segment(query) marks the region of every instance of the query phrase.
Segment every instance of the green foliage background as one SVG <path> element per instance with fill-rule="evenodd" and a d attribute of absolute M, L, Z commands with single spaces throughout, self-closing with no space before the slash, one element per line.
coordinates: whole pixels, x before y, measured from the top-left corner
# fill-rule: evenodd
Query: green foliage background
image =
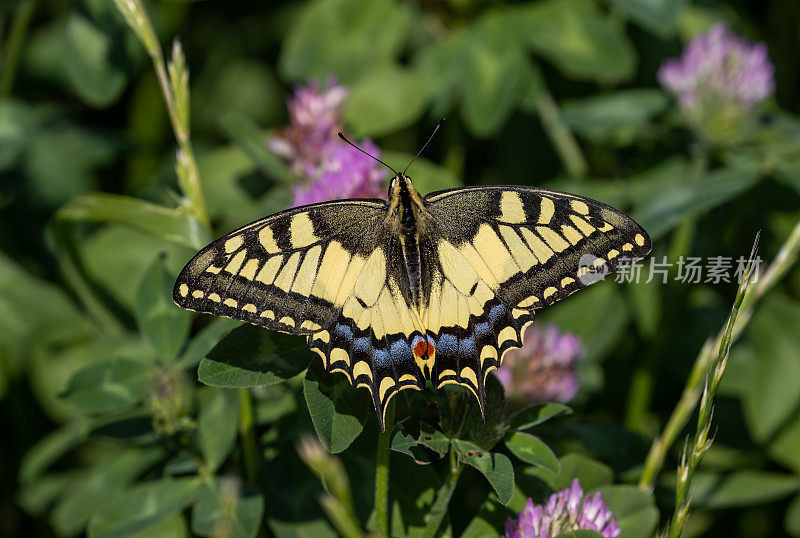
<path fill-rule="evenodd" d="M 348 133 L 374 139 L 390 164 L 405 164 L 442 115 L 449 120 L 412 174 L 420 191 L 459 185 L 509 183 L 546 186 L 594 197 L 627 211 L 649 231 L 655 242 L 654 256 L 747 256 L 756 230 L 762 230 L 761 258 L 772 260 L 800 217 L 800 92 L 798 74 L 800 7 L 795 0 L 538 0 L 529 2 L 344 0 L 263 3 L 155 1 L 145 4 L 168 58 L 173 36 L 181 40 L 189 70 L 191 139 L 211 229 L 195 204 L 178 201 L 187 184 L 175 176 L 176 142 L 148 53 L 109 0 L 15 0 L 0 4 L 0 410 L 0 535 L 172 535 L 334 535 L 334 524 L 317 501 L 325 489 L 294 450 L 302 434 L 316 431 L 325 446 L 338 454 L 350 478 L 355 518 L 370 528 L 378 427 L 363 394 L 324 372 L 297 340 L 244 327 L 228 320 L 200 318 L 176 308 L 169 297 L 174 276 L 192 254 L 212 238 L 285 206 L 291 197 L 288 173 L 264 145 L 268 132 L 287 124 L 286 100 L 294 85 L 334 74 L 351 92 L 345 106 Z M 586 352 L 581 368 L 582 389 L 569 417 L 550 407 L 502 425 L 492 442 L 439 425 L 412 401 L 397 412 L 423 417 L 419 431 L 403 430 L 392 439 L 390 496 L 393 534 L 420 534 L 448 470 L 448 450 L 465 468 L 440 531 L 457 535 L 496 534 L 528 496 L 539 500 L 577 475 L 586 490 L 598 489 L 623 522 L 623 536 L 647 536 L 673 512 L 676 461 L 688 427 L 671 450 L 651 496 L 635 488 L 649 447 L 673 411 L 702 343 L 725 323 L 736 285 L 671 281 L 596 285 L 536 318 L 582 336 Z M 762 298 L 745 333 L 734 348 L 714 415 L 716 439 L 694 482 L 694 510 L 686 535 L 800 536 L 800 275 L 793 270 Z M 659 65 L 692 37 L 721 19 L 746 36 L 766 42 L 776 69 L 777 93 L 759 117 L 757 133 L 738 147 L 701 148 L 654 77 Z M 169 386 L 168 399 L 157 400 L 159 386 Z"/>

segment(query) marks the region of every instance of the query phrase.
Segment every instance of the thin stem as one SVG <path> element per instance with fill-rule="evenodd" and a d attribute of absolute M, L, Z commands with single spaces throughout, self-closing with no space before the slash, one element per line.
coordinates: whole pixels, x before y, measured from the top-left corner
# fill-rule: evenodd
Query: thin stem
<path fill-rule="evenodd" d="M 375 498 L 376 530 L 380 536 L 390 536 L 389 493 L 390 459 L 391 454 L 390 441 L 393 430 L 395 401 L 391 400 L 386 409 L 384 422 L 387 426 L 384 431 L 379 434 L 376 458 L 375 491 Z"/>
<path fill-rule="evenodd" d="M 239 428 L 242 445 L 245 473 L 248 483 L 255 486 L 258 482 L 259 472 L 259 456 L 257 442 L 255 437 L 254 424 L 254 417 L 252 400 L 252 396 L 247 388 L 239 389 L 240 403 L 240 417 Z"/>
<path fill-rule="evenodd" d="M 19 3 L 13 17 L 10 27 L 8 40 L 2 55 L 2 72 L 0 72 L 0 97 L 4 97 L 10 95 L 17 70 L 18 62 L 28 25 L 33 15 L 35 6 L 34 0 L 24 0 Z"/>
<path fill-rule="evenodd" d="M 588 166 L 579 146 L 569 129 L 560 119 L 560 111 L 557 104 L 550 93 L 544 88 L 536 99 L 536 107 L 545 130 L 555 148 L 569 175 L 578 178 L 584 178 L 588 171 Z"/>
<path fill-rule="evenodd" d="M 427 517 L 426 527 L 423 534 L 424 538 L 434 538 L 447 512 L 450 500 L 456 488 L 460 476 L 465 466 L 459 464 L 455 451 L 451 444 L 449 456 L 450 460 L 449 471 L 444 483 L 439 490 L 435 501 Z"/>
<path fill-rule="evenodd" d="M 188 201 L 188 206 L 190 210 L 200 223 L 210 229 L 210 223 L 199 179 L 196 161 L 190 138 L 188 125 L 184 125 L 178 112 L 163 53 L 155 35 L 151 22 L 145 9 L 139 0 L 115 0 L 118 8 L 139 38 L 151 58 L 165 102 L 174 134 L 179 146 L 177 169 L 179 184 Z"/>
<path fill-rule="evenodd" d="M 690 494 L 693 477 L 701 461 L 712 445 L 713 441 L 709 436 L 713 412 L 713 402 L 724 375 L 730 350 L 733 340 L 732 335 L 734 327 L 753 273 L 753 267 L 758 245 L 758 236 L 757 234 L 751 253 L 747 267 L 742 277 L 732 309 L 722 334 L 713 363 L 706 374 L 695 434 L 691 443 L 684 448 L 678 474 L 676 488 L 676 506 L 669 527 L 669 538 L 680 538 L 689 516 L 691 504 Z"/>
<path fill-rule="evenodd" d="M 649 451 L 638 486 L 645 491 L 652 491 L 655 481 L 663 466 L 667 453 L 688 421 L 703 391 L 702 383 L 711 363 L 714 358 L 714 350 L 719 349 L 725 332 L 721 331 L 715 338 L 706 341 L 696 359 L 682 394 L 661 435 L 654 440 Z M 788 271 L 796 262 L 800 248 L 800 221 L 798 221 L 787 239 L 770 265 L 747 290 L 740 309 L 741 313 L 738 317 L 732 331 L 731 340 L 736 341 L 750 321 L 756 304 Z"/>

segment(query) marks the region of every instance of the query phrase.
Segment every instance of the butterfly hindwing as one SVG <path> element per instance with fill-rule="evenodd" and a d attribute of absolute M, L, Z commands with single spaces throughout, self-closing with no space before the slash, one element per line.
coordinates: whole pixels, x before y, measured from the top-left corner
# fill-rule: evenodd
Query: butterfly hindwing
<path fill-rule="evenodd" d="M 507 307 L 525 309 L 547 306 L 594 282 L 623 264 L 645 256 L 651 249 L 650 239 L 637 223 L 616 209 L 591 199 L 555 191 L 515 186 L 495 186 L 457 189 L 428 194 L 425 199 L 432 219 L 435 224 L 432 231 L 451 243 L 462 255 Z"/>
<path fill-rule="evenodd" d="M 366 388 L 370 391 L 381 428 L 383 429 L 386 406 L 392 397 L 404 389 L 421 389 L 425 383 L 425 379 L 415 359 L 414 346 L 420 341 L 424 341 L 424 331 L 418 318 L 398 286 L 397 274 L 398 264 L 386 261 L 383 248 L 378 248 L 365 265 L 353 293 L 345 303 L 340 317 L 327 329 L 316 332 L 307 338 L 310 348 L 321 357 L 327 371 L 343 373 L 353 385 Z"/>
<path fill-rule="evenodd" d="M 359 274 L 369 255 L 375 248 L 375 236 L 363 233 L 364 227 L 381 221 L 385 216 L 385 201 L 349 200 L 318 204 L 287 210 L 250 224 L 220 238 L 199 252 L 183 269 L 175 284 L 173 298 L 179 306 L 193 310 L 229 317 L 290 334 L 309 334 L 329 325 L 336 319 Z"/>

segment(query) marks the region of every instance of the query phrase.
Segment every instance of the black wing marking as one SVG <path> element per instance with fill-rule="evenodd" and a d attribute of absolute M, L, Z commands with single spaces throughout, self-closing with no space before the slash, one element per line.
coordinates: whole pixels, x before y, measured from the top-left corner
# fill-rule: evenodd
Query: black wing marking
<path fill-rule="evenodd" d="M 290 209 L 249 224 L 216 240 L 198 253 L 184 268 L 177 279 L 173 292 L 173 300 L 183 308 L 229 317 L 290 334 L 310 334 L 330 325 L 338 316 L 365 262 L 380 240 L 378 233 L 386 213 L 386 202 L 379 200 L 348 200 L 322 203 Z"/>

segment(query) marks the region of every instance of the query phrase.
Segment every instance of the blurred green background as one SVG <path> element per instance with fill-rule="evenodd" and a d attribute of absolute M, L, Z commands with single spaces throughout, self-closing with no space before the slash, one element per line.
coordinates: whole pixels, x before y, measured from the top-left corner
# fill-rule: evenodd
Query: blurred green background
<path fill-rule="evenodd" d="M 187 416 L 215 432 L 220 422 L 236 423 L 237 396 L 195 383 L 197 363 L 231 326 L 173 310 L 169 293 L 177 271 L 207 241 L 290 203 L 290 181 L 281 161 L 265 149 L 267 134 L 288 124 L 286 102 L 295 85 L 333 76 L 351 92 L 344 105 L 346 130 L 356 139 L 371 138 L 391 165 L 403 166 L 443 115 L 449 120 L 411 172 L 421 192 L 452 186 L 507 183 L 551 187 L 593 197 L 627 211 L 651 232 L 655 256 L 746 256 L 757 229 L 762 231 L 761 258 L 771 261 L 800 217 L 800 4 L 795 0 L 542 0 L 522 2 L 471 0 L 324 0 L 272 2 L 150 1 L 145 4 L 167 58 L 174 38 L 180 39 L 190 74 L 192 145 L 213 231 L 208 233 L 189 211 L 177 210 L 176 143 L 157 78 L 147 53 L 110 0 L 5 0 L 0 7 L 0 466 L 0 535 L 72 536 L 83 533 L 98 503 L 141 479 L 191 466 L 168 441 L 143 450 L 153 417 Z M 540 317 L 582 337 L 586 351 L 575 417 L 549 438 L 559 450 L 590 453 L 614 470 L 616 482 L 636 483 L 648 446 L 674 408 L 702 342 L 722 326 L 735 293 L 735 283 L 685 283 L 671 279 L 667 284 L 599 284 Z M 697 479 L 690 534 L 724 536 L 800 536 L 800 273 L 794 270 L 764 297 L 732 357 L 715 414 L 716 442 Z M 687 41 L 720 20 L 748 39 L 766 43 L 775 71 L 776 93 L 757 113 L 752 137 L 729 145 L 704 142 L 657 83 L 656 72 L 665 59 L 679 55 Z M 289 452 L 310 423 L 298 384 L 274 385 L 254 394 L 259 437 L 266 462 Z M 266 535 L 300 535 L 271 517 L 315 511 L 316 480 L 307 475 L 287 495 L 305 500 L 279 499 L 286 480 L 264 484 Z M 234 428 L 212 447 L 211 470 L 242 475 Z M 176 509 L 153 519 L 160 532 L 210 535 L 211 530 Z M 681 436 L 655 489 L 662 518 L 672 512 L 675 467 Z M 153 384 L 172 375 L 189 395 L 167 411 L 153 403 Z M 465 516 L 452 522 L 455 535 L 466 528 Z M 363 464 L 353 455 L 348 470 Z"/>

